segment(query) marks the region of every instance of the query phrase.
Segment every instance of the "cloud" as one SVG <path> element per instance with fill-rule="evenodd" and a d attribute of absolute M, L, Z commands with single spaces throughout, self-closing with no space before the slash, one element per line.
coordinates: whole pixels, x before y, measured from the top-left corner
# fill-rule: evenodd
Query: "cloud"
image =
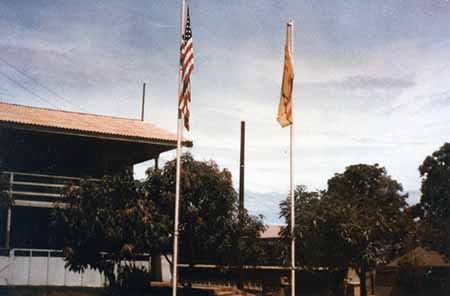
<path fill-rule="evenodd" d="M 347 77 L 337 80 L 322 81 L 318 82 L 302 83 L 305 85 L 320 87 L 330 87 L 342 90 L 352 91 L 355 90 L 361 90 L 372 91 L 383 90 L 388 91 L 392 90 L 405 89 L 414 86 L 415 82 L 406 80 L 389 77 L 374 77 L 361 74 L 358 75 Z"/>
<path fill-rule="evenodd" d="M 239 125 L 241 120 L 247 121 L 246 187 L 249 191 L 249 206 L 276 221 L 272 211 L 278 210 L 276 191 L 283 197 L 289 186 L 289 130 L 280 128 L 275 120 L 282 74 L 285 20 L 290 16 L 296 21 L 294 110 L 295 122 L 295 183 L 325 189 L 327 179 L 352 163 L 379 163 L 387 167 L 389 173 L 402 182 L 406 190 L 417 190 L 421 184 L 417 169 L 421 161 L 447 139 L 450 131 L 447 117 L 450 111 L 449 92 L 450 64 L 448 6 L 436 8 L 437 3 L 424 5 L 414 0 L 409 5 L 368 2 L 323 5 L 299 1 L 276 2 L 242 1 L 219 2 L 199 0 L 191 2 L 196 68 L 192 77 L 191 132 L 186 134 L 194 140 L 192 152 L 197 160 L 215 159 L 222 168 L 230 168 L 237 183 L 239 166 Z M 23 4 L 14 1 L 0 4 L 0 55 L 45 85 L 94 113 L 133 117 L 139 117 L 142 81 L 147 83 L 146 119 L 172 131 L 176 131 L 176 117 L 178 66 L 178 4 L 170 1 L 102 1 L 81 3 Z M 11 102 L 36 105 L 36 99 L 8 82 L 0 79 L 0 96 L 8 96 Z M 3 65 L 0 69 L 55 103 L 59 102 Z M 163 154 L 163 161 L 175 157 L 174 151 Z M 147 162 L 138 169 L 142 176 L 144 167 L 152 164 Z"/>
<path fill-rule="evenodd" d="M 266 224 L 280 224 L 285 223 L 279 217 L 279 204 L 287 195 L 287 193 L 283 194 L 278 192 L 264 192 L 264 193 L 249 191 L 245 191 L 245 197 L 244 204 L 249 213 L 254 215 L 259 214 L 264 215 Z"/>
<path fill-rule="evenodd" d="M 356 90 L 360 89 L 371 90 L 384 90 L 401 89 L 405 89 L 410 87 L 414 85 L 414 82 L 405 80 L 392 78 L 388 77 L 373 77 L 362 75 L 357 76 L 349 77 L 340 81 L 330 83 L 337 87 L 346 90 Z"/>

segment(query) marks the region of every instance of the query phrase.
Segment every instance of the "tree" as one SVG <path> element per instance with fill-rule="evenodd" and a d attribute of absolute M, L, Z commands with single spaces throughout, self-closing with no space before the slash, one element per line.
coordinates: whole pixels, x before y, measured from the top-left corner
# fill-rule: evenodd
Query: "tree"
<path fill-rule="evenodd" d="M 229 240 L 228 247 L 225 251 L 227 255 L 222 262 L 229 265 L 237 267 L 238 277 L 237 285 L 239 289 L 244 289 L 244 272 L 243 265 L 259 265 L 264 257 L 265 253 L 262 241 L 258 239 L 260 234 L 265 230 L 265 226 L 263 222 L 263 215 L 255 216 L 249 215 L 245 209 L 240 215 L 233 215 L 231 222 L 231 231 L 228 235 Z"/>
<path fill-rule="evenodd" d="M 426 157 L 419 169 L 422 180 L 420 206 L 422 210 L 421 233 L 421 237 L 423 244 L 439 252 L 449 259 L 450 257 L 450 143 L 446 143 L 431 155 Z"/>
<path fill-rule="evenodd" d="M 340 215 L 332 205 L 323 198 L 325 192 L 319 191 L 308 191 L 306 187 L 302 185 L 295 188 L 295 215 L 296 219 L 295 224 L 296 252 L 296 265 L 301 266 L 308 269 L 312 272 L 319 267 L 324 267 L 328 268 L 328 273 L 330 277 L 331 289 L 334 295 L 343 295 L 343 281 L 349 266 L 349 257 L 341 239 L 339 229 L 337 226 L 340 219 Z M 290 217 L 291 213 L 290 196 L 280 203 L 280 215 L 286 222 L 287 226 L 283 228 L 281 233 L 285 243 L 285 264 L 287 264 L 290 253 Z"/>
<path fill-rule="evenodd" d="M 366 296 L 366 272 L 395 256 L 403 249 L 409 228 L 408 218 L 405 214 L 407 194 L 402 194 L 402 185 L 387 175 L 385 168 L 375 165 L 358 164 L 347 167 L 344 173 L 335 174 L 328 182 L 328 189 L 323 199 L 328 205 L 328 209 L 332 211 L 341 240 L 340 244 L 343 253 L 349 256 L 348 265 L 356 270 L 360 279 L 361 295 Z"/>
<path fill-rule="evenodd" d="M 264 227 L 262 223 L 262 218 L 251 216 L 245 213 L 242 223 L 239 219 L 237 194 L 232 185 L 232 175 L 227 169 L 221 170 L 214 161 L 195 161 L 191 154 L 187 153 L 181 157 L 182 169 L 180 179 L 181 194 L 180 213 L 180 259 L 186 263 L 192 268 L 195 263 L 212 263 L 222 265 L 229 265 L 248 262 L 258 254 L 251 251 L 256 250 L 256 238 Z M 145 186 L 167 217 L 173 217 L 175 193 L 176 160 L 166 162 L 162 170 L 149 170 Z"/>
<path fill-rule="evenodd" d="M 114 288 L 119 285 L 116 269 L 131 270 L 135 267 L 136 256 L 151 251 L 162 251 L 168 249 L 169 241 L 169 226 L 156 207 L 154 201 L 139 181 L 135 181 L 131 172 L 125 172 L 124 174 L 103 177 L 100 181 L 82 180 L 79 187 L 73 186 L 68 187 L 64 197 L 68 202 L 55 208 L 54 215 L 55 235 L 63 240 L 65 258 L 70 269 L 76 271 L 81 271 L 89 267 L 104 273 L 110 286 Z"/>
<path fill-rule="evenodd" d="M 65 196 L 68 206 L 60 206 L 55 211 L 56 236 L 63 237 L 67 263 L 71 270 L 79 271 L 89 267 L 99 270 L 105 274 L 111 286 L 117 286 L 119 279 L 114 271 L 117 266 L 123 266 L 124 271 L 128 269 L 137 255 L 149 252 L 153 255 L 160 253 L 165 254 L 172 252 L 176 160 L 166 162 L 162 170 L 149 168 L 145 181 L 141 182 L 133 180 L 131 172 L 111 177 L 105 177 L 98 181 L 83 180 L 79 187 L 69 187 Z M 238 215 L 237 194 L 232 185 L 231 173 L 226 170 L 221 170 L 214 161 L 195 161 L 190 154 L 184 154 L 182 158 L 181 190 L 182 194 L 180 214 L 180 262 L 187 262 L 192 269 L 194 263 L 212 263 L 226 266 L 240 263 L 245 264 L 258 257 L 256 239 L 264 227 L 261 217 L 254 217 L 245 212 L 241 220 Z"/>

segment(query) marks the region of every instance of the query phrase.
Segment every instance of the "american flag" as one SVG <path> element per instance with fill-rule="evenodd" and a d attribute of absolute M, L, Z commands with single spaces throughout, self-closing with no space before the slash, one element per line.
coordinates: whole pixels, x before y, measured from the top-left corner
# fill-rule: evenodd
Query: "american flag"
<path fill-rule="evenodd" d="M 180 56 L 181 80 L 181 91 L 179 95 L 179 110 L 183 113 L 184 117 L 184 124 L 185 128 L 189 131 L 189 119 L 190 115 L 189 106 L 191 99 L 190 76 L 194 68 L 194 55 L 192 39 L 192 33 L 190 23 L 189 8 L 187 8 L 187 14 L 185 27 L 184 34 L 182 37 L 181 51 Z"/>

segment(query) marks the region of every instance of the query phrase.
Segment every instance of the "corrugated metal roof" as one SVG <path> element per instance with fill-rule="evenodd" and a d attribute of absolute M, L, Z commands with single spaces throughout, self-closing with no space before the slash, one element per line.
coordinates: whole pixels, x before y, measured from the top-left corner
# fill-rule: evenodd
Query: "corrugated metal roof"
<path fill-rule="evenodd" d="M 0 102 L 0 122 L 9 123 L 37 127 L 49 128 L 53 130 L 69 131 L 89 135 L 98 135 L 118 137 L 130 140 L 142 140 L 164 142 L 176 145 L 177 138 L 175 134 L 149 123 L 134 119 L 116 117 L 59 110 L 27 106 Z M 192 146 L 192 141 L 185 139 L 184 144 L 188 146 Z"/>

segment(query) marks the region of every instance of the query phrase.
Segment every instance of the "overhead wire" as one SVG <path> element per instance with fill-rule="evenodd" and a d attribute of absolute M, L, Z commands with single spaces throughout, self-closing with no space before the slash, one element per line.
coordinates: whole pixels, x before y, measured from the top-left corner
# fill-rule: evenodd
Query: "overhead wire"
<path fill-rule="evenodd" d="M 14 69 L 21 74 L 38 85 L 57 97 L 61 100 L 75 107 L 84 111 L 86 111 L 85 109 L 78 105 L 74 103 L 69 99 L 65 97 L 60 95 L 48 87 L 29 75 L 25 72 L 9 62 L 0 56 L 0 61 L 4 63 Z"/>
<path fill-rule="evenodd" d="M 0 70 L 0 74 L 7 78 L 9 80 L 14 83 L 21 88 L 31 94 L 38 98 L 44 102 L 54 107 L 55 108 L 59 109 L 59 107 L 48 100 L 37 94 L 22 84 L 5 73 L 1 71 Z"/>
<path fill-rule="evenodd" d="M 2 75 L 9 80 L 14 83 L 21 88 L 26 91 L 38 98 L 44 102 L 50 105 L 56 109 L 61 109 L 61 108 L 50 101 L 37 94 L 16 80 L 5 73 L 1 71 L 0 72 L 1 76 Z M 89 125 L 89 122 L 86 121 L 81 118 L 78 119 L 78 120 L 88 125 Z"/>

